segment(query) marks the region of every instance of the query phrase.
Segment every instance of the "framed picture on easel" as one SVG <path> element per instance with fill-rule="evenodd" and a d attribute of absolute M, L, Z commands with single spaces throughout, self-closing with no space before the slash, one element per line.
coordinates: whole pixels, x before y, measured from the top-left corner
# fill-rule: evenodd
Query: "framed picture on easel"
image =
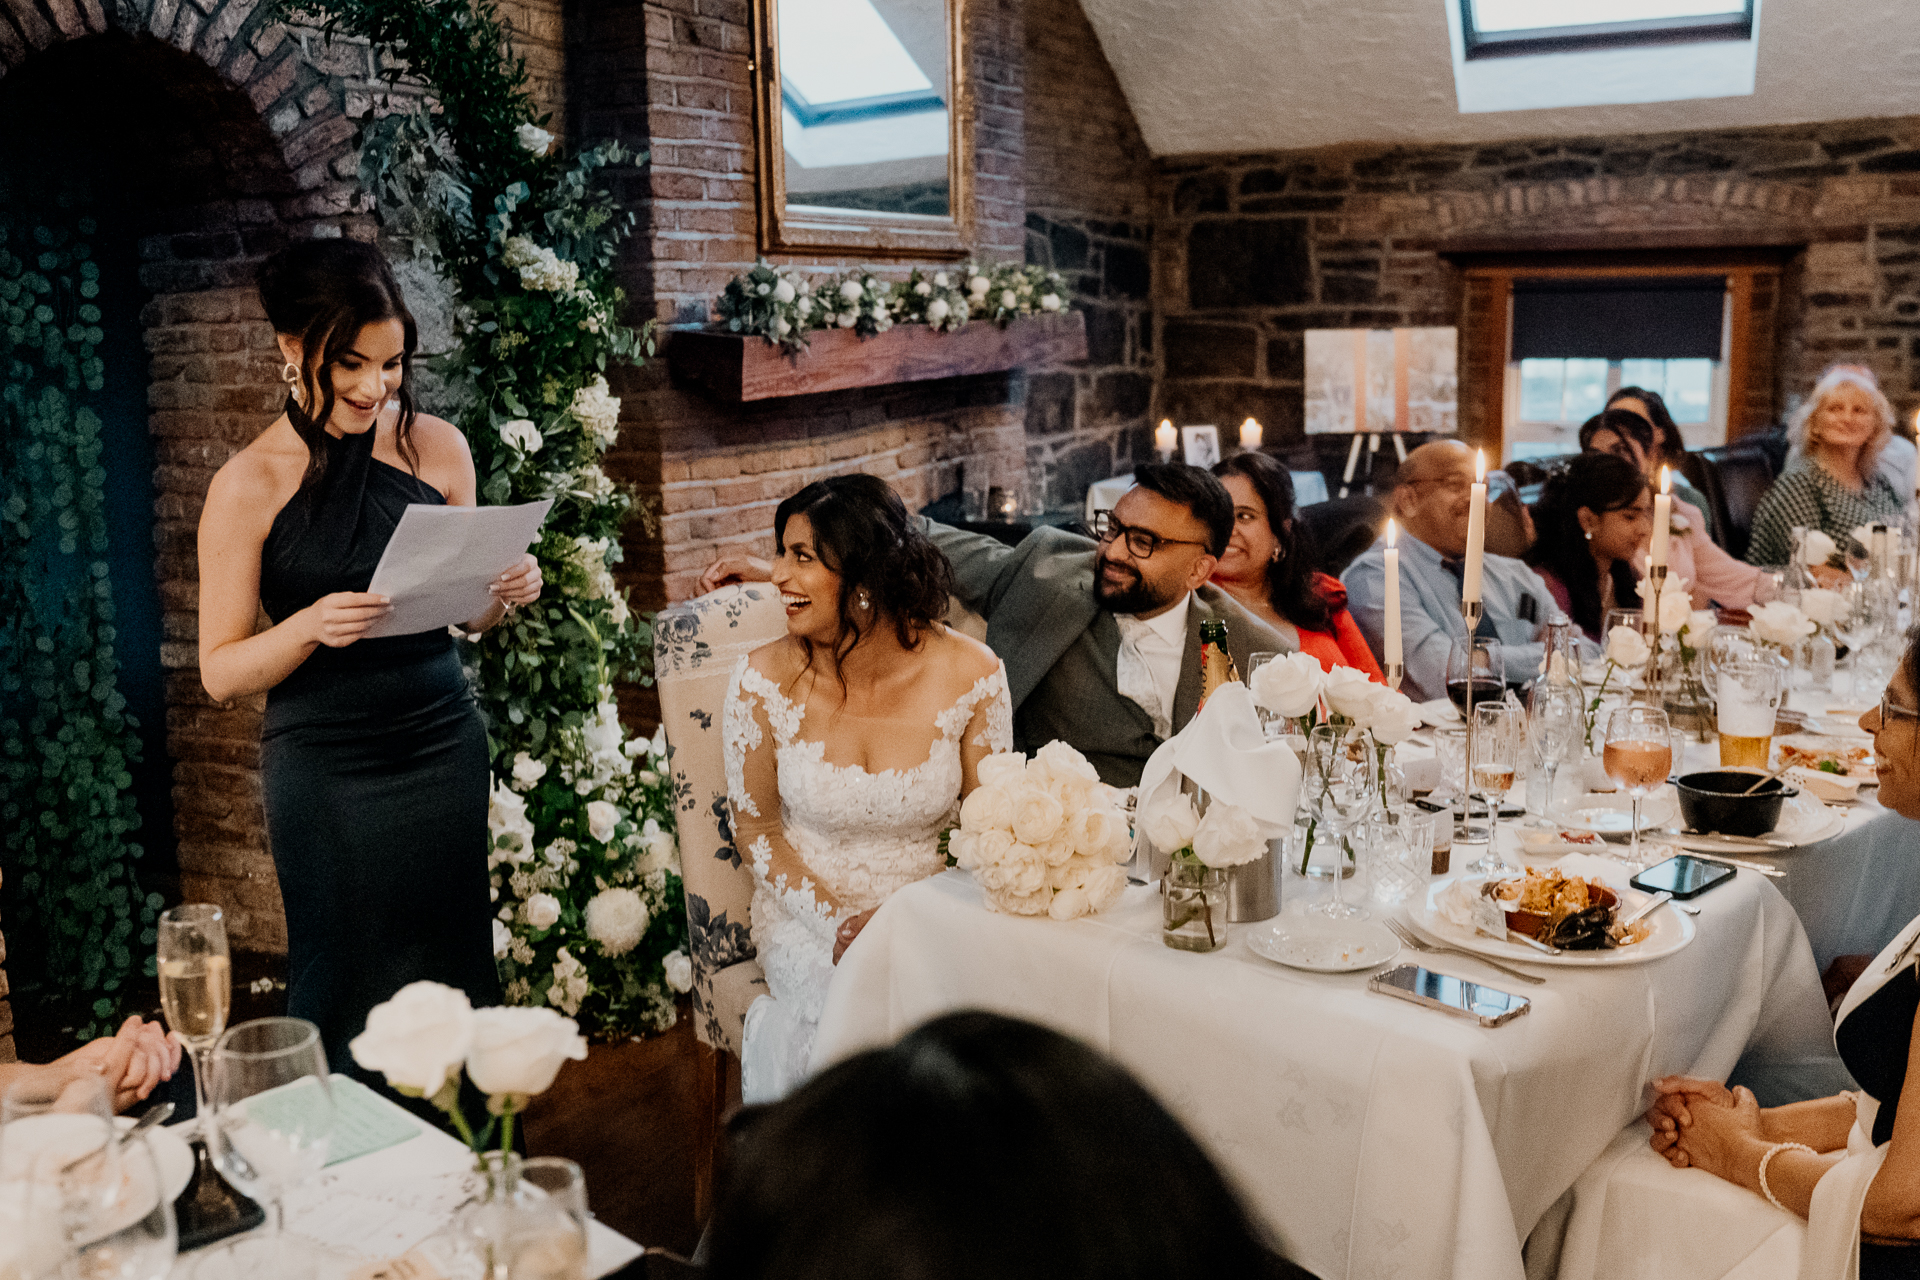
<path fill-rule="evenodd" d="M 1221 453 L 1218 428 L 1212 425 L 1181 426 L 1184 461 L 1189 465 L 1209 469 L 1221 460 Z"/>

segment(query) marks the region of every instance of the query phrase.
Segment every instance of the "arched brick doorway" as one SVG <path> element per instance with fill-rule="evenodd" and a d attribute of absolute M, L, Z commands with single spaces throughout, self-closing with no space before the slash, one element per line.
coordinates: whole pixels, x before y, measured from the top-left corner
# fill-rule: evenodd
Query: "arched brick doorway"
<path fill-rule="evenodd" d="M 129 390 L 121 399 L 122 465 L 138 453 L 145 474 L 113 476 L 116 595 L 136 605 L 145 587 L 147 620 L 131 619 L 122 647 L 123 685 L 144 723 L 149 775 L 139 780 L 147 844 L 182 896 L 227 905 L 237 946 L 282 950 L 285 932 L 261 819 L 257 773 L 258 705 L 209 703 L 198 679 L 195 532 L 204 492 L 213 472 L 279 410 L 278 359 L 251 283 L 259 259 L 290 237 L 368 233 L 353 180 L 352 126 L 342 110 L 356 84 L 367 93 L 373 68 L 365 46 L 307 40 L 267 21 L 256 0 L 11 0 L 0 8 L 0 118 L 10 123 L 0 165 L 29 166 L 43 186 L 78 177 L 98 206 L 102 286 L 116 269 L 121 286 L 101 322 Z M 147 564 L 146 583 L 122 582 L 129 548 Z"/>

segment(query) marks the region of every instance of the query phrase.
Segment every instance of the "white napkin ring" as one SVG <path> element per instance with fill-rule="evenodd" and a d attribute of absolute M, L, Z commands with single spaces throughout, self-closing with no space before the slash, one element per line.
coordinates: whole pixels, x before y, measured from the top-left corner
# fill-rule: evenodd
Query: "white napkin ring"
<path fill-rule="evenodd" d="M 1792 1149 L 1803 1151 L 1809 1154 L 1818 1154 L 1810 1145 L 1797 1142 L 1782 1142 L 1771 1145 L 1759 1161 L 1758 1180 L 1761 1191 L 1770 1204 L 1784 1212 L 1789 1212 L 1769 1188 L 1767 1177 L 1768 1166 L 1773 1157 L 1783 1150 Z"/>

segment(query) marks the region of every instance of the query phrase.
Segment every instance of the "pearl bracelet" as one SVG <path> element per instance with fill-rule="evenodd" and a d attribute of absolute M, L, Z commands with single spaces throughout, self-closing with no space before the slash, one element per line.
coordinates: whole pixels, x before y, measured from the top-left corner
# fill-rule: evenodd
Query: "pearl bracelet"
<path fill-rule="evenodd" d="M 1811 1146 L 1797 1142 L 1782 1142 L 1771 1145 L 1760 1159 L 1758 1173 L 1759 1186 L 1763 1194 L 1770 1204 L 1784 1212 L 1788 1212 L 1768 1186 L 1767 1175 L 1768 1166 L 1773 1157 L 1783 1150 L 1792 1149 L 1803 1151 L 1809 1154 L 1817 1154 Z"/>

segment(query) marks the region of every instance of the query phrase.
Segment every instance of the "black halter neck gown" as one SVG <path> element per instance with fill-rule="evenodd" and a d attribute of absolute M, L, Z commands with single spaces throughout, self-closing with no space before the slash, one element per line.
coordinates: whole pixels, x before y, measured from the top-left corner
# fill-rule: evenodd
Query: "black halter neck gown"
<path fill-rule="evenodd" d="M 260 752 L 266 819 L 288 924 L 289 1012 L 319 1025 L 332 1069 L 380 1083 L 353 1063 L 347 1044 L 363 1029 L 370 1009 L 413 980 L 433 980 L 463 989 L 478 1006 L 500 1002 L 492 950 L 487 856 L 489 771 L 485 731 L 449 634 L 442 630 L 318 648 L 268 695 Z M 374 431 L 325 440 L 326 468 L 320 484 L 295 496 L 276 516 L 262 550 L 261 601 L 276 624 L 330 592 L 364 590 L 407 504 L 445 502 L 441 494 L 415 476 L 373 458 Z"/>

